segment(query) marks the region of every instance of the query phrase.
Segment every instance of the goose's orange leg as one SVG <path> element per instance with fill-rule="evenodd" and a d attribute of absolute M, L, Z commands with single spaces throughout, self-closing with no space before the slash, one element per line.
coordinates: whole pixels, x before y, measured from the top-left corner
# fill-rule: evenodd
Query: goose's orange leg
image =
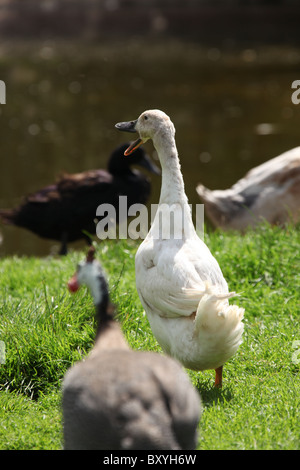
<path fill-rule="evenodd" d="M 222 372 L 223 366 L 221 366 L 216 369 L 215 370 L 216 374 L 215 379 L 215 387 L 222 388 Z"/>

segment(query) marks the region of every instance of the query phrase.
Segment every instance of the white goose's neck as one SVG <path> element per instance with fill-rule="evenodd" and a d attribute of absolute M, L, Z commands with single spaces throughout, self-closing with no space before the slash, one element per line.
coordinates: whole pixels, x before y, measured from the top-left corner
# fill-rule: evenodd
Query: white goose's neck
<path fill-rule="evenodd" d="M 163 134 L 165 135 L 157 134 L 153 140 L 154 147 L 155 147 L 158 154 L 162 169 L 162 180 L 159 204 L 167 204 L 171 205 L 173 204 L 188 205 L 188 201 L 185 192 L 183 179 L 175 141 L 174 137 L 168 134 Z"/>
<path fill-rule="evenodd" d="M 157 211 L 150 232 L 151 237 L 162 239 L 179 239 L 183 240 L 194 236 L 195 234 L 191 211 L 185 191 L 175 140 L 173 135 L 164 133 L 160 133 L 153 138 L 153 142 L 159 157 L 162 169 L 162 178 L 161 191 L 158 210 Z"/>

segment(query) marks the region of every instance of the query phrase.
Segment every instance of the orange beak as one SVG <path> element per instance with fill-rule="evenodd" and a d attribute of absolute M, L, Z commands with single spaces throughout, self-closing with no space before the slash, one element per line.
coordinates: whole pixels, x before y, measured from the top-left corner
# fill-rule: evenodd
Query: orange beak
<path fill-rule="evenodd" d="M 137 148 L 141 146 L 143 142 L 140 138 L 135 141 L 128 147 L 124 153 L 125 156 L 127 156 L 134 152 Z"/>
<path fill-rule="evenodd" d="M 136 119 L 135 121 L 121 122 L 116 124 L 115 126 L 118 130 L 132 133 L 137 132 L 135 128 L 137 121 Z M 138 147 L 142 145 L 143 141 L 139 138 L 131 144 L 126 150 L 124 153 L 125 156 L 127 156 L 134 152 Z"/>

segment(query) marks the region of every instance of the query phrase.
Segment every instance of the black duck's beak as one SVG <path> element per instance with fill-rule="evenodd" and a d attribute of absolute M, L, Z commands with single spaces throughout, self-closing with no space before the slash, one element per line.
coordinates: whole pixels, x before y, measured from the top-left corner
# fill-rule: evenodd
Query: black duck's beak
<path fill-rule="evenodd" d="M 117 123 L 115 126 L 118 130 L 128 132 L 137 132 L 135 128 L 137 121 L 136 119 L 135 121 L 123 122 Z M 124 153 L 125 156 L 127 156 L 134 152 L 143 142 L 140 138 L 134 142 L 130 145 Z"/>

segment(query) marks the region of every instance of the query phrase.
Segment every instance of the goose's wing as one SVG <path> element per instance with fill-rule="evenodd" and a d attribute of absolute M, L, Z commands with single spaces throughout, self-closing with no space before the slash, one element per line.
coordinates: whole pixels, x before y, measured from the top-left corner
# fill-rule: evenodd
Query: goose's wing
<path fill-rule="evenodd" d="M 185 241 L 181 248 L 179 261 L 183 264 L 185 275 L 188 276 L 192 269 L 191 266 L 193 267 L 197 275 L 195 288 L 198 284 L 200 278 L 202 284 L 207 282 L 214 286 L 217 292 L 224 293 L 228 292 L 228 286 L 218 263 L 204 242 L 196 235 L 195 236 Z"/>
<path fill-rule="evenodd" d="M 151 260 L 148 253 L 144 253 L 145 257 L 143 258 L 143 253 L 139 253 L 136 258 L 136 279 L 138 293 L 145 308 L 161 316 L 170 318 L 190 315 L 197 310 L 200 299 L 206 294 L 214 295 L 220 298 L 229 298 L 232 294 L 228 294 L 228 287 L 217 262 L 203 242 L 200 244 L 190 243 L 184 243 L 181 247 L 169 245 L 168 249 L 158 251 L 158 256 L 152 256 Z"/>

